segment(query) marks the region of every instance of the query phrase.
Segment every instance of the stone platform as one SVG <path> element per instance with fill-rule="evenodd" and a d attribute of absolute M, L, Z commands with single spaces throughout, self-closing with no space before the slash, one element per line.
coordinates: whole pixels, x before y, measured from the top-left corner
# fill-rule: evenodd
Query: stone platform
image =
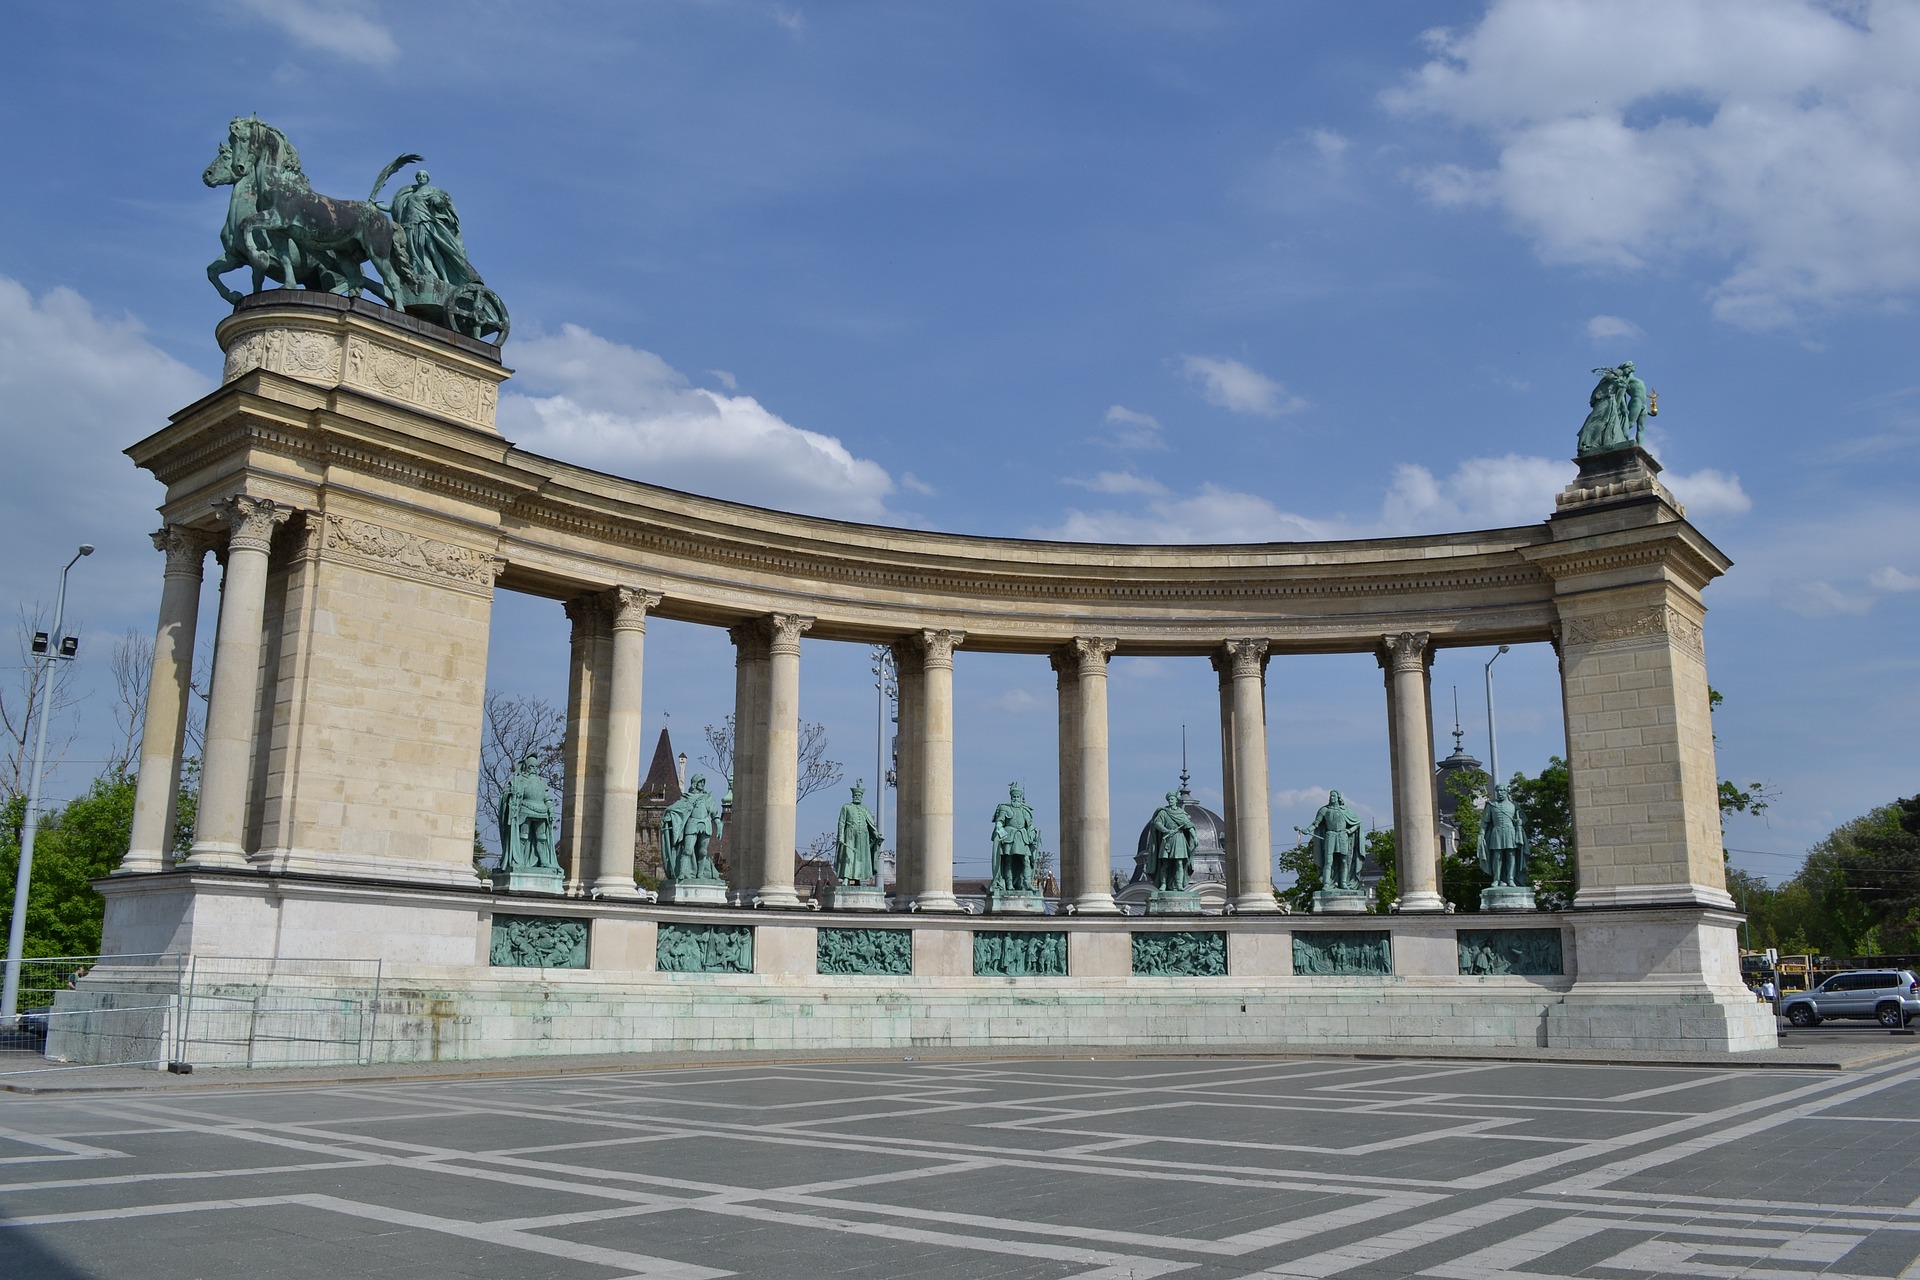
<path fill-rule="evenodd" d="M 177 872 L 105 881 L 111 934 L 129 953 L 224 956 L 221 982 L 257 1001 L 276 991 L 315 1007 L 329 999 L 367 1007 L 382 1030 L 367 1052 L 392 1062 L 592 1053 L 763 1050 L 796 1052 L 921 1047 L 1172 1046 L 1219 1047 L 1497 1046 L 1712 1052 L 1775 1048 L 1774 1019 L 1738 982 L 1733 915 L 1706 908 L 1474 915 L 1233 918 L 944 917 L 681 908 L 257 875 Z M 106 961 L 59 1006 L 64 1010 L 162 1004 L 181 989 L 180 971 Z M 79 1018 L 48 1051 L 75 1061 L 103 1060 L 88 1038 L 113 1034 L 105 1013 L 96 1027 Z M 1155 976 L 1142 976 L 1140 937 L 1185 934 L 1178 947 L 1153 947 Z M 377 979 L 329 977 L 326 961 L 377 962 Z M 194 1041 L 194 1027 L 156 1024 L 153 1034 Z M 1167 971 L 1167 955 L 1190 956 L 1191 972 Z"/>

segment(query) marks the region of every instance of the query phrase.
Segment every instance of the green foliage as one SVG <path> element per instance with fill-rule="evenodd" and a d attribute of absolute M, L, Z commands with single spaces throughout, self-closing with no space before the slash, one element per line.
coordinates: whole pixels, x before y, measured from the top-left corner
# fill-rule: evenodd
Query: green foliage
<path fill-rule="evenodd" d="M 1293 886 L 1278 890 L 1278 897 L 1295 912 L 1310 911 L 1313 894 L 1321 889 L 1322 883 L 1317 863 L 1304 835 L 1293 847 L 1279 852 L 1277 865 L 1280 872 L 1292 872 L 1296 878 Z"/>
<path fill-rule="evenodd" d="M 1396 836 L 1392 828 L 1370 830 L 1366 837 L 1367 854 L 1383 869 L 1382 879 L 1376 887 L 1373 913 L 1387 914 L 1391 904 L 1399 895 Z"/>
<path fill-rule="evenodd" d="M 1570 905 L 1575 887 L 1574 866 L 1574 844 L 1570 799 L 1570 776 L 1566 760 L 1552 755 L 1546 768 L 1533 778 L 1517 771 L 1507 782 L 1509 793 L 1523 816 L 1531 846 L 1529 873 L 1540 908 L 1558 910 Z"/>
<path fill-rule="evenodd" d="M 1441 895 L 1460 912 L 1477 912 L 1480 908 L 1480 892 L 1492 883 L 1478 865 L 1476 852 L 1480 833 L 1481 809 L 1490 793 L 1490 777 L 1481 769 L 1464 769 L 1447 775 L 1445 789 L 1456 801 L 1454 820 L 1459 832 L 1459 853 L 1442 857 L 1440 883 Z"/>
<path fill-rule="evenodd" d="M 113 770 L 96 778 L 86 794 L 43 817 L 36 836 L 23 953 L 27 957 L 91 955 L 98 953 L 105 903 L 89 882 L 109 875 L 128 849 L 135 788 L 133 777 Z M 16 796 L 5 805 L 0 844 L 0 884 L 6 885 L 4 901 L 0 901 L 0 929 L 10 928 L 25 812 L 25 798 Z"/>

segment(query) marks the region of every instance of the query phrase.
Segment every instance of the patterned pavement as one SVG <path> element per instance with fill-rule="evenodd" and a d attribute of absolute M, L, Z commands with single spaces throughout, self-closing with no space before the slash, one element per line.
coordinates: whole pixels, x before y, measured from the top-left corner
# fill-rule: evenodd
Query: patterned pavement
<path fill-rule="evenodd" d="M 1451 1278 L 1920 1277 L 1920 1062 L 1847 1072 L 1427 1061 L 1163 1060 L 911 1061 L 630 1070 L 544 1077 L 0 1098 L 0 1277 L 69 1278 L 359 1277 L 926 1277 Z"/>

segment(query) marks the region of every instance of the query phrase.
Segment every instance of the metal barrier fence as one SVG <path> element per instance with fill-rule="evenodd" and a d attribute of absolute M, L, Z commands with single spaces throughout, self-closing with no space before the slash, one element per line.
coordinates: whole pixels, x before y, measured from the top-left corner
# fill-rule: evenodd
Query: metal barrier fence
<path fill-rule="evenodd" d="M 365 1064 L 373 1060 L 381 978 L 380 961 L 270 957 L 213 957 L 169 954 L 132 956 L 70 957 L 25 962 L 19 1023 L 0 1040 L 0 1077 L 108 1066 L 191 1070 L 193 1066 L 319 1066 Z"/>

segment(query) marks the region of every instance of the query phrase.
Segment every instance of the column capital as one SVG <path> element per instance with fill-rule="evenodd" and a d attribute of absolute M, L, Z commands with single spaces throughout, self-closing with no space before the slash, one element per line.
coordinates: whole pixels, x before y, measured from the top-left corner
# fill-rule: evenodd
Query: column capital
<path fill-rule="evenodd" d="M 204 557 L 216 540 L 213 535 L 176 523 L 168 523 L 151 535 L 154 547 L 166 556 L 165 577 L 186 577 L 198 580 L 202 577 Z"/>
<path fill-rule="evenodd" d="M 293 507 L 273 501 L 241 494 L 212 504 L 216 513 L 229 527 L 227 543 L 230 550 L 256 550 L 264 553 L 269 551 L 274 530 L 293 516 Z"/>
<path fill-rule="evenodd" d="M 727 629 L 729 638 L 736 648 L 736 665 L 749 662 L 763 660 L 768 656 L 768 629 L 765 618 L 750 618 Z"/>
<path fill-rule="evenodd" d="M 605 618 L 605 597 L 598 592 L 574 597 L 563 602 L 563 610 L 572 625 L 576 637 L 595 631 Z"/>
<path fill-rule="evenodd" d="M 1078 675 L 1084 676 L 1092 674 L 1104 675 L 1109 657 L 1117 648 L 1119 642 L 1114 638 L 1091 636 L 1075 636 L 1057 651 Z"/>
<path fill-rule="evenodd" d="M 601 594 L 600 599 L 613 631 L 638 631 L 644 633 L 647 613 L 658 606 L 663 598 L 661 593 L 628 586 L 616 586 Z"/>
<path fill-rule="evenodd" d="M 953 650 L 964 642 L 966 635 L 964 631 L 949 629 L 926 629 L 921 631 L 918 641 L 922 654 L 922 661 L 925 668 L 951 670 L 953 665 Z"/>
<path fill-rule="evenodd" d="M 801 636 L 813 626 L 814 618 L 795 614 L 776 613 L 767 616 L 765 620 L 768 632 L 769 651 L 771 655 L 797 656 L 800 651 Z"/>
<path fill-rule="evenodd" d="M 1229 672 L 1233 678 L 1258 678 L 1264 676 L 1270 641 L 1259 638 L 1242 638 L 1225 640 L 1215 659 L 1215 668 L 1225 677 Z"/>
<path fill-rule="evenodd" d="M 1377 662 L 1391 674 L 1416 673 L 1423 674 L 1432 661 L 1429 632 L 1405 631 L 1383 635 L 1376 653 Z"/>

